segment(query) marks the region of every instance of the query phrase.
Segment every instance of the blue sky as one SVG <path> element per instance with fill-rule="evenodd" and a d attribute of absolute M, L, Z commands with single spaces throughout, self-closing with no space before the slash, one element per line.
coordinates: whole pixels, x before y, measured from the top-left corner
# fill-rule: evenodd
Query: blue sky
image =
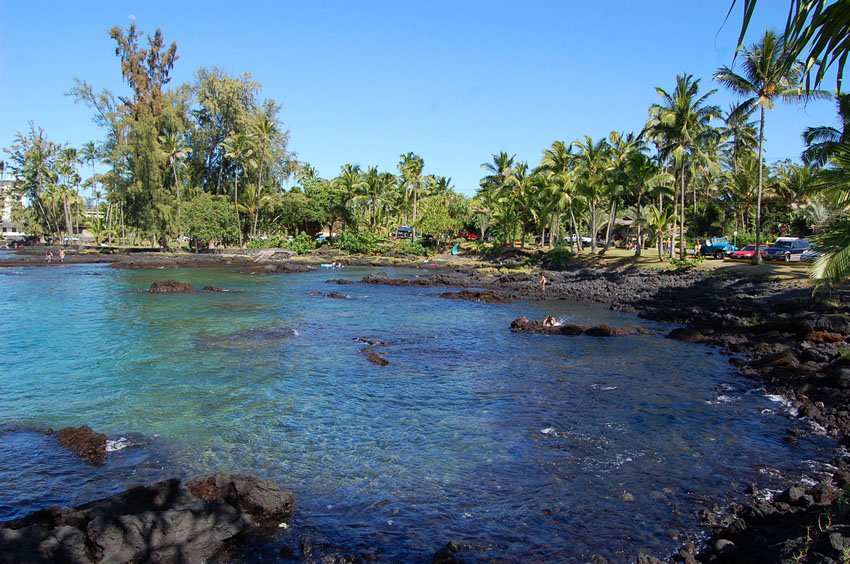
<path fill-rule="evenodd" d="M 723 26 L 728 0 L 595 1 L 397 1 L 165 2 L 23 2 L 0 0 L 0 147 L 8 147 L 30 119 L 43 128 L 52 140 L 78 145 L 103 136 L 92 123 L 90 111 L 64 95 L 77 77 L 117 93 L 127 93 L 107 30 L 114 25 L 128 26 L 133 18 L 141 30 L 151 33 L 159 26 L 168 41 L 177 41 L 180 59 L 174 68 L 172 84 L 190 81 L 198 67 L 220 67 L 233 74 L 248 72 L 264 85 L 263 95 L 283 103 L 282 118 L 291 135 L 291 149 L 326 177 L 333 177 L 346 161 L 394 171 L 400 154 L 413 150 L 424 158 L 426 172 L 452 177 L 459 192 L 473 194 L 482 175 L 480 165 L 502 150 L 535 165 L 543 149 L 558 139 L 569 141 L 586 134 L 596 138 L 614 131 L 640 131 L 650 104 L 657 101 L 656 86 L 672 90 L 676 75 L 686 72 L 700 78 L 703 89 L 716 88 L 710 77 L 719 66 L 730 63 L 741 22 L 738 12 Z M 835 124 L 834 104 L 821 101 L 801 106 L 779 106 L 767 115 L 767 159 L 797 158 L 802 148 L 800 133 L 806 126 Z M 782 29 L 787 1 L 761 1 L 749 38 L 754 39 L 767 27 Z M 726 108 L 734 98 L 720 88 L 712 101 Z"/>

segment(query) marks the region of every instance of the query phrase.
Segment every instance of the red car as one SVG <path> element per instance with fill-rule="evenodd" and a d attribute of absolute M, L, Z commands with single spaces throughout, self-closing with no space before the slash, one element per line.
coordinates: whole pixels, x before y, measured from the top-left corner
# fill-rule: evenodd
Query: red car
<path fill-rule="evenodd" d="M 731 253 L 730 257 L 734 259 L 752 259 L 755 254 L 756 249 L 756 245 L 748 245 L 743 248 L 737 251 Z M 763 258 L 765 257 L 765 248 L 763 245 L 760 249 L 760 253 Z"/>
<path fill-rule="evenodd" d="M 463 231 L 462 231 L 458 233 L 458 237 L 460 237 L 469 240 L 476 240 L 478 239 L 478 235 L 474 233 Z"/>

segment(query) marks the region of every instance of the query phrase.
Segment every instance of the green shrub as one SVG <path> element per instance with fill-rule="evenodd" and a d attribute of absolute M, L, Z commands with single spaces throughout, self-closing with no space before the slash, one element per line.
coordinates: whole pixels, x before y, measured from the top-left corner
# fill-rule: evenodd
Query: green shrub
<path fill-rule="evenodd" d="M 305 253 L 312 249 L 316 248 L 316 244 L 312 237 L 307 232 L 302 232 L 297 235 L 292 242 L 288 242 L 284 248 L 287 248 L 294 251 L 300 255 Z"/>
<path fill-rule="evenodd" d="M 547 269 L 556 270 L 565 268 L 569 263 L 573 256 L 567 247 L 561 246 L 556 246 L 543 256 L 543 264 Z"/>
<path fill-rule="evenodd" d="M 399 254 L 421 256 L 427 256 L 429 253 L 421 243 L 406 239 L 401 241 L 400 241 L 396 248 L 396 250 Z"/>
<path fill-rule="evenodd" d="M 366 232 L 357 233 L 349 231 L 344 231 L 339 235 L 338 246 L 340 249 L 349 253 L 366 254 L 380 252 L 381 248 L 380 243 L 381 239 L 379 236 Z"/>
<path fill-rule="evenodd" d="M 674 266 L 676 272 L 686 272 L 696 267 L 698 261 L 690 259 L 682 259 L 671 257 L 669 260 L 670 264 Z"/>
<path fill-rule="evenodd" d="M 294 251 L 299 255 L 304 254 L 313 249 L 316 248 L 316 244 L 307 232 L 302 232 L 295 237 L 291 242 L 286 238 L 280 236 L 276 236 L 265 239 L 255 239 L 250 241 L 247 246 L 250 249 L 258 249 L 277 248 L 288 249 Z"/>

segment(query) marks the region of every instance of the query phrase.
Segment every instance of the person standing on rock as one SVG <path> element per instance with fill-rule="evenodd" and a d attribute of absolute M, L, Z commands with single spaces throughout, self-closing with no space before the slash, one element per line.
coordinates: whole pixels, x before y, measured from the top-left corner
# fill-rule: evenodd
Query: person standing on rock
<path fill-rule="evenodd" d="M 548 280 L 546 279 L 545 275 L 541 274 L 540 283 L 541 290 L 545 291 Z"/>
<path fill-rule="evenodd" d="M 45 255 L 45 259 L 47 263 L 52 263 L 53 257 L 52 251 L 48 250 L 47 254 Z"/>
<path fill-rule="evenodd" d="M 65 257 L 65 252 L 64 248 L 60 248 L 60 249 L 59 253 L 60 263 L 64 263 Z"/>

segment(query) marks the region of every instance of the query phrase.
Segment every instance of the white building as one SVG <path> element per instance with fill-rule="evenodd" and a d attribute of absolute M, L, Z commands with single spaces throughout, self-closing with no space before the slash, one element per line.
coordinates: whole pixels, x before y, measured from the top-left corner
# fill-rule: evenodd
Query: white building
<path fill-rule="evenodd" d="M 0 208 L 0 240 L 13 241 L 22 240 L 28 235 L 18 231 L 17 227 L 11 222 L 11 215 L 14 203 L 17 199 L 21 205 L 26 205 L 23 196 L 19 196 L 19 199 L 13 196 L 12 191 L 14 180 L 10 179 L 0 180 L 0 202 L 2 202 L 2 208 Z"/>

